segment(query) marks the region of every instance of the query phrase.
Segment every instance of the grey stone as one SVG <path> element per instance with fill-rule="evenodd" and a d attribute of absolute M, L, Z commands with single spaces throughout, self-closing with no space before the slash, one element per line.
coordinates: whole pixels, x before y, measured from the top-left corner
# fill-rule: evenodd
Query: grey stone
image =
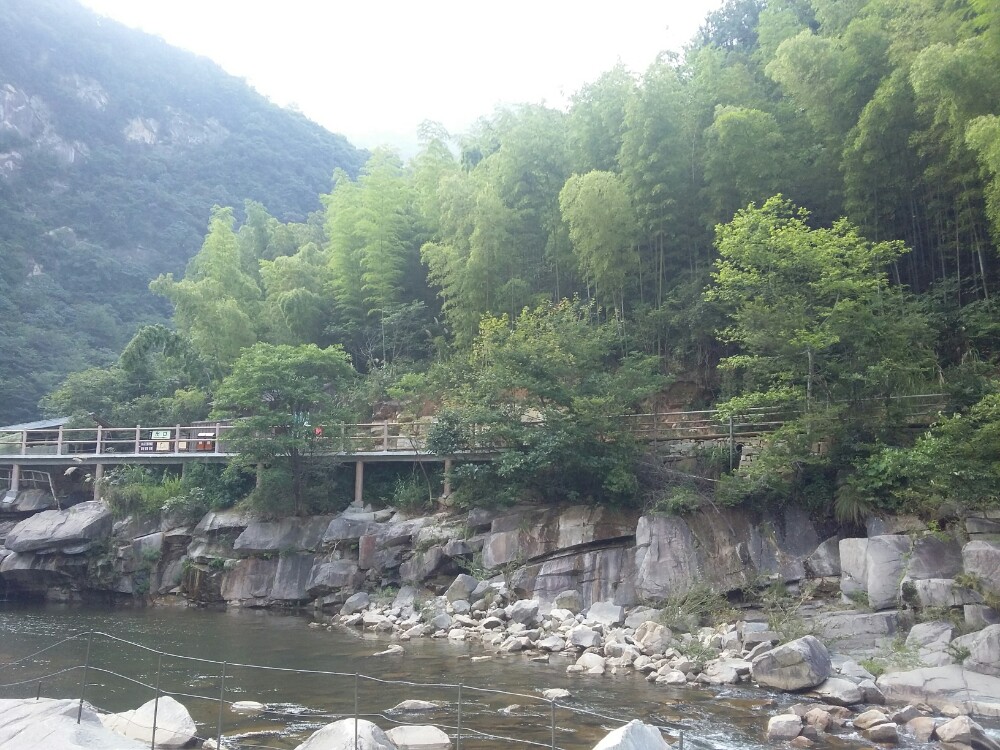
<path fill-rule="evenodd" d="M 370 602 L 370 597 L 368 593 L 364 592 L 357 592 L 349 597 L 340 609 L 340 615 L 350 615 L 363 610 L 369 606 Z"/>
<path fill-rule="evenodd" d="M 313 733 L 305 742 L 297 746 L 295 750 L 356 750 L 397 750 L 384 731 L 371 722 L 363 719 L 343 719 L 327 725 Z"/>
<path fill-rule="evenodd" d="M 914 515 L 889 515 L 887 516 L 869 516 L 866 520 L 866 533 L 869 538 L 882 535 L 896 535 L 925 532 L 926 524 L 918 517 Z"/>
<path fill-rule="evenodd" d="M 885 705 L 886 701 L 885 697 L 872 678 L 860 681 L 857 686 L 862 695 L 862 702 L 867 704 L 876 705 Z"/>
<path fill-rule="evenodd" d="M 831 670 L 831 661 L 827 649 L 819 640 L 812 636 L 806 636 L 777 647 L 755 658 L 751 664 L 751 674 L 758 684 L 783 690 L 798 690 L 817 686 L 829 677 Z"/>
<path fill-rule="evenodd" d="M 440 546 L 433 546 L 424 551 L 418 551 L 408 560 L 401 565 L 399 571 L 402 581 L 421 582 L 431 577 L 440 570 L 443 564 L 449 560 Z"/>
<path fill-rule="evenodd" d="M 147 750 L 150 744 L 127 738 L 104 727 L 93 707 L 86 703 L 79 710 L 79 702 L 74 699 L 0 699 L 0 746 L 7 750 L 38 750 L 42 748 L 57 750 Z M 78 709 L 81 720 L 77 724 Z"/>
<path fill-rule="evenodd" d="M 446 613 L 439 613 L 430 620 L 430 624 L 437 630 L 447 630 L 451 628 L 453 623 L 452 617 Z"/>
<path fill-rule="evenodd" d="M 784 741 L 792 739 L 798 736 L 802 729 L 802 718 L 795 714 L 789 713 L 771 717 L 768 721 L 767 732 L 768 739 L 774 741 Z"/>
<path fill-rule="evenodd" d="M 651 621 L 658 621 L 664 610 L 641 606 L 636 608 L 629 613 L 625 620 L 625 627 L 635 629 L 642 625 L 643 623 Z"/>
<path fill-rule="evenodd" d="M 390 711 L 397 712 L 418 712 L 433 711 L 439 709 L 440 705 L 436 703 L 427 701 L 411 699 L 412 700 L 405 700 L 393 707 Z"/>
<path fill-rule="evenodd" d="M 976 750 L 1000 750 L 1000 744 L 986 733 L 982 727 L 967 716 L 959 716 L 937 726 L 936 731 L 937 738 L 948 747 L 962 746 L 972 748 Z"/>
<path fill-rule="evenodd" d="M 811 555 L 806 558 L 804 562 L 805 570 L 810 577 L 832 577 L 841 575 L 840 538 L 836 536 L 822 542 Z"/>
<path fill-rule="evenodd" d="M 20 522 L 10 530 L 5 541 L 5 547 L 14 552 L 31 552 L 64 551 L 78 554 L 87 551 L 95 541 L 110 537 L 113 523 L 111 513 L 103 503 L 98 501 L 89 501 L 71 507 L 65 510 L 50 510 L 41 512 Z"/>
<path fill-rule="evenodd" d="M 931 533 L 914 539 L 906 567 L 906 576 L 911 579 L 918 580 L 937 578 L 953 578 L 963 571 L 961 546 L 952 538 L 942 538 Z"/>
<path fill-rule="evenodd" d="M 664 739 L 659 729 L 635 719 L 627 724 L 608 733 L 598 744 L 594 746 L 593 750 L 669 750 L 670 746 Z"/>
<path fill-rule="evenodd" d="M 223 576 L 221 587 L 221 597 L 228 602 L 236 602 L 250 605 L 255 602 L 261 607 L 270 595 L 278 565 L 278 560 L 274 559 L 249 558 L 238 561 L 232 568 L 227 568 Z"/>
<path fill-rule="evenodd" d="M 513 603 L 508 609 L 507 614 L 511 621 L 524 624 L 528 626 L 536 624 L 540 621 L 539 612 L 540 604 L 538 600 L 532 599 L 530 600 L 519 600 Z"/>
<path fill-rule="evenodd" d="M 553 600 L 553 608 L 568 610 L 574 614 L 579 613 L 582 609 L 582 598 L 579 591 L 573 590 L 565 590 L 556 595 Z"/>
<path fill-rule="evenodd" d="M 854 727 L 863 730 L 868 729 L 881 724 L 891 723 L 889 719 L 882 711 L 875 709 L 871 709 L 860 714 L 854 718 L 853 723 Z"/>
<path fill-rule="evenodd" d="M 889 643 L 906 627 L 908 620 L 904 614 L 897 611 L 862 613 L 847 612 L 825 612 L 814 621 L 816 635 L 824 640 L 837 643 L 837 649 L 843 653 L 865 652 L 874 647 L 880 647 Z"/>
<path fill-rule="evenodd" d="M 955 634 L 955 628 L 952 623 L 945 621 L 931 621 L 914 625 L 906 639 L 906 645 L 917 650 L 921 662 L 927 666 L 941 666 L 954 662 L 953 658 L 948 654 L 947 649 Z"/>
<path fill-rule="evenodd" d="M 249 512 L 237 509 L 230 509 L 219 511 L 212 511 L 203 516 L 192 532 L 193 537 L 216 535 L 224 532 L 231 533 L 244 528 L 256 519 Z"/>
<path fill-rule="evenodd" d="M 973 629 L 981 629 L 989 625 L 1000 624 L 1000 614 L 995 610 L 985 605 L 979 604 L 969 604 L 964 606 L 964 617 L 966 625 Z"/>
<path fill-rule="evenodd" d="M 350 540 L 358 540 L 362 536 L 377 532 L 378 524 L 371 518 L 353 518 L 342 515 L 330 520 L 322 536 L 322 542 L 327 543 Z"/>
<path fill-rule="evenodd" d="M 1000 677 L 1000 624 L 991 625 L 976 633 L 969 646 L 970 655 L 963 662 L 964 669 L 979 673 Z"/>
<path fill-rule="evenodd" d="M 322 596 L 344 588 L 356 588 L 364 579 L 364 574 L 358 569 L 357 564 L 349 560 L 332 560 L 328 561 L 315 563 L 311 571 L 306 586 L 307 594 L 312 597 Z"/>
<path fill-rule="evenodd" d="M 197 728 L 190 714 L 183 705 L 170 696 L 162 696 L 157 699 L 148 701 L 137 709 L 120 713 L 102 715 L 100 719 L 104 726 L 124 736 L 146 743 L 152 742 L 154 728 L 157 747 L 183 747 L 195 736 Z"/>
<path fill-rule="evenodd" d="M 867 578 L 868 574 L 867 561 L 867 550 L 869 542 L 868 538 L 848 538 L 839 540 L 839 557 L 841 565 L 841 590 L 848 595 L 857 592 L 864 592 L 867 596 Z"/>
<path fill-rule="evenodd" d="M 976 576 L 985 589 L 993 593 L 1000 594 L 1000 542 L 974 540 L 967 543 L 963 548 L 962 552 L 963 564 L 965 573 Z"/>
<path fill-rule="evenodd" d="M 570 630 L 568 634 L 569 642 L 574 646 L 581 648 L 589 648 L 602 645 L 602 636 L 590 628 L 583 625 L 578 625 Z"/>
<path fill-rule="evenodd" d="M 939 711 L 950 711 L 988 718 L 1000 718 L 1000 678 L 967 670 L 958 665 L 948 665 L 882 674 L 876 682 L 889 703 L 903 703 L 926 704 Z"/>
<path fill-rule="evenodd" d="M 58 505 L 55 499 L 49 491 L 38 489 L 21 490 L 11 503 L 4 503 L 3 509 L 8 512 L 25 513 L 36 513 L 45 510 L 58 509 Z"/>
<path fill-rule="evenodd" d="M 930 717 L 918 716 L 906 722 L 906 729 L 918 742 L 930 742 L 934 734 L 938 722 L 934 718 Z"/>
<path fill-rule="evenodd" d="M 876 725 L 862 731 L 862 735 L 867 739 L 873 742 L 889 744 L 897 743 L 899 739 L 897 725 L 891 722 Z"/>
<path fill-rule="evenodd" d="M 905 600 L 909 603 L 922 608 L 952 607 L 979 603 L 983 600 L 980 595 L 970 589 L 956 585 L 955 580 L 948 578 L 930 578 L 932 579 L 914 580 L 905 579 L 901 585 Z M 909 601 L 906 595 L 907 591 L 911 591 L 915 601 Z"/>
<path fill-rule="evenodd" d="M 971 535 L 1000 535 L 1000 519 L 991 518 L 967 517 L 965 521 L 967 533 Z"/>
<path fill-rule="evenodd" d="M 634 636 L 636 642 L 640 645 L 644 653 L 649 655 L 663 653 L 671 641 L 673 636 L 672 631 L 662 624 L 654 621 L 648 621 L 640 625 Z"/>
<path fill-rule="evenodd" d="M 315 550 L 320 544 L 331 521 L 331 515 L 308 517 L 288 517 L 273 521 L 261 521 L 257 520 L 250 522 L 233 543 L 234 551 L 244 554 L 250 554 L 288 550 Z"/>
<path fill-rule="evenodd" d="M 270 599 L 276 602 L 301 602 L 311 598 L 308 591 L 312 573 L 316 559 L 314 555 L 306 553 L 296 553 L 283 555 L 279 557 L 271 592 Z"/>
<path fill-rule="evenodd" d="M 905 536 L 887 535 L 869 538 L 866 555 L 868 604 L 872 609 L 879 610 L 897 607 L 899 602 L 899 582 L 907 568 L 907 562 L 911 549 L 910 537 Z"/>
<path fill-rule="evenodd" d="M 864 697 L 858 686 L 849 680 L 835 677 L 830 677 L 809 692 L 818 697 L 826 703 L 834 705 L 845 706 L 855 705 L 863 702 Z"/>
<path fill-rule="evenodd" d="M 598 623 L 605 626 L 618 626 L 623 624 L 625 619 L 623 607 L 606 601 L 604 602 L 595 602 L 587 611 L 586 616 L 586 620 Z"/>
<path fill-rule="evenodd" d="M 440 729 L 431 725 L 401 725 L 393 727 L 386 732 L 387 736 L 398 750 L 450 750 L 452 743 L 448 735 Z"/>
<path fill-rule="evenodd" d="M 551 635 L 538 641 L 536 645 L 541 650 L 552 652 L 562 651 L 566 647 L 566 642 L 560 637 L 556 635 Z"/>
<path fill-rule="evenodd" d="M 445 593 L 446 599 L 450 602 L 455 602 L 459 600 L 469 600 L 471 595 L 476 589 L 479 584 L 478 579 L 466 574 L 460 574 L 454 580 Z"/>

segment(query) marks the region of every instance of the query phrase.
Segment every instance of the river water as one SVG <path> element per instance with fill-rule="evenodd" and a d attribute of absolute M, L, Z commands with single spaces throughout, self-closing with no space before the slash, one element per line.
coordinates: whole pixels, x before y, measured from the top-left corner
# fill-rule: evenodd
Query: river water
<path fill-rule="evenodd" d="M 201 737 L 215 737 L 220 720 L 220 692 L 226 701 L 254 700 L 268 705 L 267 713 L 251 717 L 235 714 L 226 706 L 221 713 L 222 733 L 229 748 L 293 748 L 329 720 L 354 715 L 356 694 L 359 711 L 387 730 L 393 722 L 437 724 L 456 737 L 458 721 L 458 688 L 396 684 L 372 680 L 462 685 L 462 747 L 468 750 L 499 748 L 512 742 L 474 736 L 472 730 L 516 739 L 518 746 L 551 745 L 553 709 L 547 702 L 530 699 L 549 687 L 565 687 L 574 695 L 555 709 L 555 746 L 572 750 L 587 750 L 622 721 L 638 718 L 666 727 L 672 738 L 683 732 L 684 748 L 729 750 L 767 747 L 762 734 L 769 717 L 793 702 L 793 697 L 771 696 L 748 687 L 710 690 L 655 687 L 634 674 L 593 677 L 566 675 L 569 658 L 554 656 L 549 664 L 535 663 L 518 654 L 473 661 L 484 653 L 478 645 L 425 639 L 403 643 L 403 655 L 374 657 L 392 641 L 337 627 L 331 631 L 311 627 L 308 617 L 259 611 L 213 611 L 175 607 L 111 608 L 0 603 L 0 697 L 80 697 L 88 646 L 88 636 L 77 637 L 29 659 L 24 658 L 74 635 L 93 631 L 105 634 L 92 636 L 84 697 L 100 709 L 121 712 L 153 698 L 158 677 L 161 692 L 174 694 L 193 714 Z M 385 713 L 405 698 L 441 702 L 441 711 L 408 717 Z M 855 735 L 827 739 L 820 747 L 841 748 L 862 746 Z M 131 643 L 176 655 L 160 657 Z M 517 692 L 521 697 L 480 690 Z M 599 715 L 570 711 L 569 706 Z M 68 672 L 40 680 L 63 669 Z"/>

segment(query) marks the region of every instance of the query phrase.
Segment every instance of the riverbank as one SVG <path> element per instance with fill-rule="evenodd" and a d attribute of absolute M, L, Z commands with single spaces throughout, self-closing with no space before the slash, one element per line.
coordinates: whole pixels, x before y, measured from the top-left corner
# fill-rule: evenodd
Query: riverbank
<path fill-rule="evenodd" d="M 436 637 L 473 643 L 482 655 L 524 653 L 534 660 L 564 660 L 571 673 L 636 673 L 662 685 L 737 686 L 754 678 L 752 663 L 763 651 L 811 631 L 834 653 L 826 679 L 851 679 L 842 664 L 864 664 L 870 670 L 853 674 L 855 686 L 869 680 L 888 700 L 924 704 L 941 715 L 968 714 L 989 720 L 1000 715 L 1000 691 L 996 687 L 1000 634 L 995 606 L 1000 580 L 1000 550 L 994 517 L 967 518 L 941 532 L 907 518 L 871 519 L 864 537 L 819 527 L 804 514 L 791 509 L 775 520 L 732 508 L 669 518 L 581 506 L 537 507 L 414 516 L 391 509 L 352 508 L 334 516 L 265 521 L 236 512 L 211 513 L 191 525 L 168 519 L 121 521 L 109 532 L 110 516 L 99 504 L 86 503 L 66 511 L 40 513 L 8 530 L 0 576 L 17 593 L 69 600 L 113 596 L 134 601 L 169 600 L 236 607 L 297 607 L 400 639 Z M 696 602 L 699 595 L 714 601 L 712 613 Z M 473 588 L 458 597 L 453 587 L 460 581 Z"/>

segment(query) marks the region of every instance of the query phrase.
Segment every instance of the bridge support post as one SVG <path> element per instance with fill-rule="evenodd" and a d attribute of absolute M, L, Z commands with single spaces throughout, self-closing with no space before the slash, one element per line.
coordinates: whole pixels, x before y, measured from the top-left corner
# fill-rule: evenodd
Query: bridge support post
<path fill-rule="evenodd" d="M 363 505 L 364 468 L 364 462 L 359 460 L 355 465 L 355 479 L 354 500 L 356 504 Z"/>
<path fill-rule="evenodd" d="M 11 466 L 10 482 L 10 486 L 9 490 L 16 495 L 19 491 L 20 475 L 21 469 L 20 465 L 15 463 Z"/>
<path fill-rule="evenodd" d="M 448 498 L 451 494 L 451 481 L 452 459 L 446 458 L 444 462 L 444 468 L 443 489 L 442 498 Z"/>
<path fill-rule="evenodd" d="M 93 501 L 101 501 L 101 484 L 104 474 L 104 464 L 100 463 L 96 464 L 93 476 Z"/>

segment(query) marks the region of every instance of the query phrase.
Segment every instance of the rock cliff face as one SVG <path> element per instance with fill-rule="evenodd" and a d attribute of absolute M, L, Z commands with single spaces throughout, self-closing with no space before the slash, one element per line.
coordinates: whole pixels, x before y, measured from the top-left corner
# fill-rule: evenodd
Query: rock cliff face
<path fill-rule="evenodd" d="M 662 603 L 705 584 L 720 592 L 741 591 L 767 580 L 792 584 L 814 578 L 839 583 L 845 603 L 864 603 L 864 610 L 828 612 L 815 624 L 816 632 L 850 651 L 888 642 L 909 627 L 912 610 L 951 607 L 978 629 L 997 622 L 995 606 L 1000 567 L 1000 544 L 988 530 L 990 518 L 969 518 L 970 541 L 962 545 L 953 537 L 917 532 L 823 540 L 805 513 L 790 508 L 777 518 L 766 518 L 738 509 L 710 510 L 679 517 L 646 515 L 587 506 L 522 507 L 409 517 L 400 511 L 350 507 L 341 514 L 264 521 L 235 510 L 208 513 L 195 526 L 170 519 L 113 522 L 104 505 L 90 501 L 65 510 L 47 510 L 3 526 L 6 546 L 0 547 L 0 573 L 11 592 L 62 599 L 78 598 L 96 591 L 134 597 L 180 595 L 195 603 L 252 607 L 311 606 L 338 609 L 354 592 L 408 584 L 440 594 L 462 571 L 489 572 L 515 596 L 549 605 L 573 591 L 577 610 L 605 601 L 621 606 Z M 969 648 L 971 660 L 986 663 L 995 648 L 996 637 Z"/>

